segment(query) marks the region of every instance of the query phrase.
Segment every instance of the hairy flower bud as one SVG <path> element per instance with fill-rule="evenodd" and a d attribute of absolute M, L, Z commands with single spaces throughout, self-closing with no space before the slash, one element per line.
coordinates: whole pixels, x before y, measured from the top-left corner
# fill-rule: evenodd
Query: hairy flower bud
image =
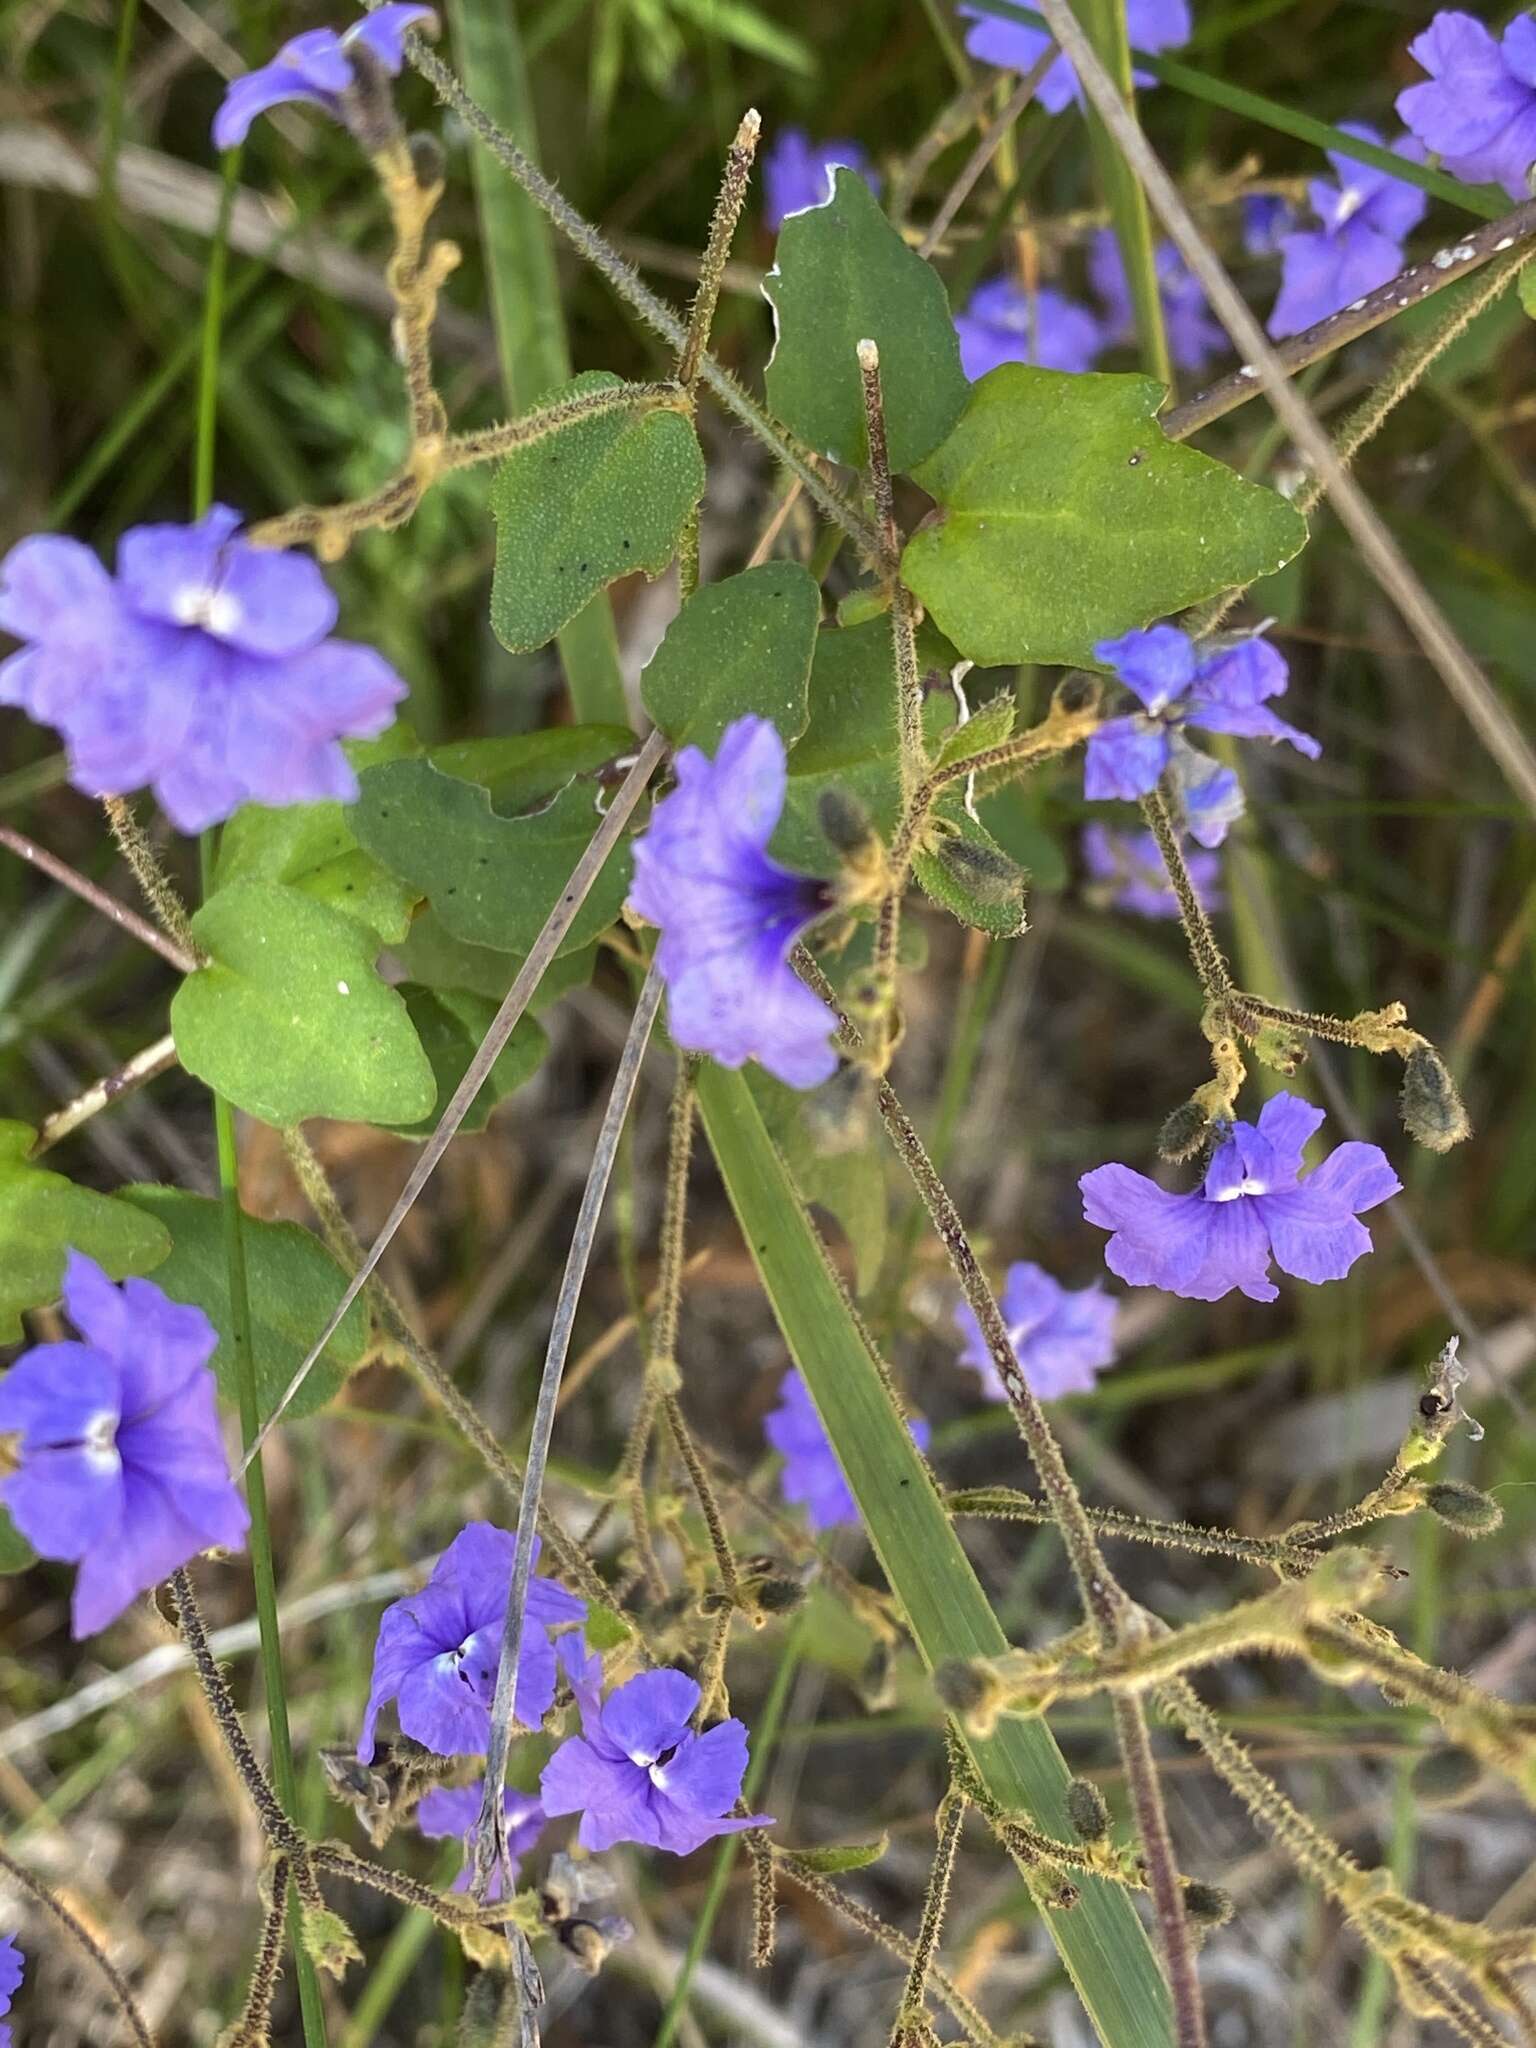
<path fill-rule="evenodd" d="M 1411 1781 L 1414 1794 L 1429 1805 L 1448 1806 L 1459 1804 L 1473 1794 L 1484 1776 L 1483 1766 L 1478 1759 L 1467 1751 L 1453 1746 L 1442 1746 L 1426 1753 L 1414 1764 Z"/>
<path fill-rule="evenodd" d="M 1459 1534 L 1474 1537 L 1494 1533 L 1503 1521 L 1503 1509 L 1489 1495 L 1461 1480 L 1445 1480 L 1429 1484 L 1424 1491 L 1424 1504 L 1439 1520 Z"/>
<path fill-rule="evenodd" d="M 1436 1152 L 1446 1152 L 1471 1135 L 1471 1124 L 1455 1083 L 1445 1063 L 1432 1046 L 1425 1044 L 1414 1047 L 1407 1056 L 1400 1098 L 1401 1117 L 1406 1130 L 1419 1143 Z"/>
<path fill-rule="evenodd" d="M 1086 671 L 1073 671 L 1063 678 L 1053 693 L 1052 708 L 1059 714 L 1074 716 L 1091 710 L 1097 705 L 1104 687 L 1100 678 Z"/>
<path fill-rule="evenodd" d="M 1003 1699 L 1003 1691 L 994 1672 L 985 1660 L 948 1660 L 936 1668 L 933 1675 L 934 1688 L 942 1704 L 959 1718 L 968 1733 L 983 1737 L 993 1731 Z"/>
<path fill-rule="evenodd" d="M 1234 1902 L 1230 1894 L 1220 1886 L 1198 1880 L 1185 1879 L 1181 1888 L 1185 1910 L 1191 1921 L 1202 1927 L 1213 1928 L 1226 1924 L 1233 1916 Z"/>
<path fill-rule="evenodd" d="M 1102 1840 L 1110 1831 L 1110 1816 L 1107 1804 L 1099 1788 L 1086 1778 L 1072 1778 L 1067 1789 L 1067 1810 L 1074 1830 L 1081 1839 L 1092 1842 Z"/>
<path fill-rule="evenodd" d="M 866 855 L 876 835 L 867 809 L 853 794 L 837 785 L 822 791 L 818 804 L 818 817 L 823 833 L 831 845 L 843 856 L 855 858 Z"/>
<path fill-rule="evenodd" d="M 1172 1111 L 1165 1120 L 1160 1130 L 1157 1147 L 1160 1158 L 1171 1163 L 1179 1163 L 1194 1157 L 1206 1142 L 1211 1126 L 1205 1108 L 1192 1097 Z"/>
<path fill-rule="evenodd" d="M 442 186 L 446 176 L 446 155 L 442 144 L 437 136 L 429 132 L 419 131 L 408 136 L 408 147 L 417 183 L 424 191 L 432 191 Z"/>
<path fill-rule="evenodd" d="M 939 841 L 934 850 L 939 861 L 958 885 L 980 904 L 993 908 L 1016 910 L 1022 921 L 1026 878 L 1023 869 L 999 849 L 985 846 L 957 837 L 948 837 Z"/>

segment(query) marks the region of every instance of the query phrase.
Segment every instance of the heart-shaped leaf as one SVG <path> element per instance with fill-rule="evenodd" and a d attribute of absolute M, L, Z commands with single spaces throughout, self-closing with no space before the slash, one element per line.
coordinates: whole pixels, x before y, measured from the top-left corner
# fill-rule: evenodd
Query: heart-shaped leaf
<path fill-rule="evenodd" d="M 437 990 L 406 982 L 399 989 L 437 1079 L 437 1100 L 430 1114 L 415 1123 L 397 1127 L 403 1136 L 429 1138 L 465 1075 L 496 1014 L 498 1003 L 462 990 Z M 459 1127 L 468 1134 L 483 1130 L 495 1105 L 530 1079 L 548 1050 L 548 1035 L 531 1016 L 521 1017 Z"/>
<path fill-rule="evenodd" d="M 0 1343 L 16 1342 L 23 1336 L 20 1312 L 58 1299 L 68 1250 L 75 1249 L 94 1259 L 113 1280 L 150 1273 L 162 1263 L 171 1248 L 165 1228 L 120 1199 L 77 1186 L 62 1175 L 28 1158 L 37 1133 L 19 1121 L 0 1120 Z"/>
<path fill-rule="evenodd" d="M 796 563 L 770 562 L 698 589 L 683 605 L 641 678 L 642 703 L 653 721 L 676 743 L 691 742 L 709 751 L 732 720 L 752 712 L 771 721 L 788 744 L 804 730 L 807 718 L 807 687 L 816 645 L 820 598 L 814 579 Z"/>

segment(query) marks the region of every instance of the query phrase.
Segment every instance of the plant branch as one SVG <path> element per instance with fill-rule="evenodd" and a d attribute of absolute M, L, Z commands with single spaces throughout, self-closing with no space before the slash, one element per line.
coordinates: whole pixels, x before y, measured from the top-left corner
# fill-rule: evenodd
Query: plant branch
<path fill-rule="evenodd" d="M 155 2040 L 125 1980 L 95 1938 L 68 1908 L 22 1864 L 0 1844 L 0 1868 L 32 1899 L 57 1921 L 70 1941 L 81 1950 L 105 1979 L 139 2048 L 155 2048 Z"/>
<path fill-rule="evenodd" d="M 24 835 L 7 826 L 0 826 L 0 845 L 70 891 L 119 928 L 156 953 L 181 974 L 191 973 L 197 964 L 192 952 L 72 867 Z"/>

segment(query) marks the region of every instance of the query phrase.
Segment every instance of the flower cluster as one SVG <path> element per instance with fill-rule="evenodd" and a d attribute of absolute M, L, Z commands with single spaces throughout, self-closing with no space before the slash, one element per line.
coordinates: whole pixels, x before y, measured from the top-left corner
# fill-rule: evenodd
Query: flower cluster
<path fill-rule="evenodd" d="M 968 52 L 979 60 L 1021 73 L 1030 69 L 1041 57 L 1052 39 L 1043 31 L 985 14 L 975 6 L 961 4 L 960 13 L 974 22 L 965 39 Z M 1127 0 L 1125 11 L 1127 37 L 1133 52 L 1152 54 L 1179 47 L 1189 40 L 1192 27 L 1188 0 Z M 1037 92 L 1037 101 L 1054 115 L 1082 97 L 1082 88 L 1068 57 L 1060 54 L 1046 71 Z M 1133 74 L 1136 85 L 1144 88 L 1156 83 L 1150 74 L 1138 68 Z"/>
<path fill-rule="evenodd" d="M 255 548 L 239 537 L 240 515 L 218 504 L 195 524 L 131 528 L 119 542 L 115 578 L 81 542 L 46 534 L 23 540 L 0 563 L 0 628 L 29 644 L 0 664 L 0 704 L 16 706 L 63 733 L 73 785 L 91 796 L 122 795 L 150 785 L 175 826 L 190 834 L 222 821 L 247 799 L 278 806 L 323 799 L 355 800 L 358 784 L 338 740 L 376 735 L 390 723 L 407 687 L 374 649 L 330 638 L 338 607 L 315 562 L 300 554 Z"/>
<path fill-rule="evenodd" d="M 790 127 L 780 132 L 765 155 L 762 170 L 765 225 L 775 233 L 790 215 L 828 203 L 832 196 L 834 171 L 840 167 L 853 171 L 878 192 L 879 180 L 864 149 L 856 142 L 844 138 L 815 144 L 800 128 Z"/>
<path fill-rule="evenodd" d="M 473 1861 L 469 1847 L 483 1803 L 484 1779 L 466 1787 L 435 1786 L 418 1802 L 413 1819 L 420 1833 L 428 1839 L 457 1839 L 465 1844 L 466 1862 L 453 1885 L 455 1892 L 469 1889 Z M 515 1886 L 519 1870 L 519 1860 L 536 1846 L 544 1830 L 547 1817 L 537 1798 L 507 1787 L 502 1794 L 506 1850 L 505 1882 Z M 488 1902 L 498 1902 L 504 1894 L 504 1869 L 500 1865 L 492 1871 L 487 1893 Z"/>
<path fill-rule="evenodd" d="M 355 86 L 355 58 L 363 54 L 391 77 L 399 75 L 404 62 L 404 37 L 411 28 L 437 20 L 431 7 L 400 0 L 387 0 L 340 35 L 327 27 L 306 32 L 285 43 L 269 63 L 232 80 L 216 115 L 211 136 L 217 149 L 228 149 L 243 143 L 255 118 L 276 106 L 294 101 L 316 106 L 337 122 L 347 122 L 347 96 Z"/>
<path fill-rule="evenodd" d="M 1022 362 L 1057 371 L 1080 372 L 1091 370 L 1105 346 L 1102 325 L 1093 313 L 1048 284 L 1028 292 L 1005 276 L 982 281 L 955 320 L 964 375 L 974 381 L 1002 363 Z"/>
<path fill-rule="evenodd" d="M 1319 228 L 1286 233 L 1278 239 L 1282 263 L 1281 288 L 1267 326 L 1278 339 L 1298 332 L 1353 304 L 1397 274 L 1404 264 L 1403 238 L 1421 221 L 1429 203 L 1425 192 L 1379 168 L 1330 150 L 1337 181 L 1313 180 L 1307 189 Z M 1382 136 L 1362 123 L 1342 123 L 1341 131 L 1380 145 Z M 1392 145 L 1406 161 L 1422 162 L 1423 149 L 1410 139 Z"/>
<path fill-rule="evenodd" d="M 1096 821 L 1083 828 L 1081 848 L 1090 883 L 1089 896 L 1115 908 L 1150 919 L 1165 920 L 1178 918 L 1179 904 L 1152 832 L 1120 832 Z M 1200 902 L 1207 911 L 1221 908 L 1223 900 L 1219 887 L 1220 860 L 1214 852 L 1191 850 L 1184 854 L 1186 870 Z"/>
<path fill-rule="evenodd" d="M 356 1754 L 363 1763 L 373 1759 L 377 1718 L 384 1704 L 394 1699 L 402 1732 L 438 1755 L 484 1755 L 489 1742 L 489 1717 L 516 1554 L 516 1537 L 486 1522 L 468 1524 L 443 1553 L 424 1588 L 385 1609 L 376 1642 L 371 1688 Z M 529 1583 L 514 1699 L 515 1716 L 525 1727 L 538 1728 L 554 1701 L 558 1679 L 556 1633 L 568 1665 L 586 1654 L 579 1632 L 587 1614 L 585 1602 L 546 1577 L 533 1576 Z"/>
<path fill-rule="evenodd" d="M 1204 289 L 1170 241 L 1157 244 L 1154 262 L 1170 356 L 1178 367 L 1197 373 L 1229 350 L 1227 334 L 1209 308 Z M 1134 340 L 1136 331 L 1133 300 L 1117 238 L 1112 228 L 1097 231 L 1089 247 L 1088 266 L 1091 283 L 1105 309 L 1105 345 L 1114 347 Z"/>
<path fill-rule="evenodd" d="M 24 1974 L 25 1957 L 12 1935 L 0 1935 L 0 2048 L 12 2048 L 12 2029 L 4 2016 L 10 2012 L 14 1995 L 20 1987 Z"/>
<path fill-rule="evenodd" d="M 0 1382 L 0 1439 L 15 1434 L 16 1469 L 0 1481 L 0 1498 L 20 1532 L 41 1556 L 77 1564 L 71 1628 L 77 1640 L 102 1630 L 133 1601 L 205 1550 L 242 1548 L 249 1517 L 230 1475 L 218 1419 L 214 1378 L 208 1364 L 219 1339 L 201 1309 L 173 1302 L 154 1283 L 134 1278 L 117 1287 L 89 1257 L 70 1252 L 63 1282 L 64 1305 L 82 1340 L 42 1344 L 23 1353 Z"/>
<path fill-rule="evenodd" d="M 1068 1290 L 1036 1264 L 1018 1261 L 1009 1267 L 999 1302 L 1012 1349 L 1028 1386 L 1039 1400 L 1092 1391 L 1100 1371 L 1114 1363 L 1116 1304 L 1097 1282 L 1082 1290 Z M 960 1362 L 978 1374 L 982 1395 L 993 1401 L 1007 1400 L 1007 1392 L 972 1310 L 963 1301 L 955 1309 L 955 1324 L 963 1339 Z"/>
<path fill-rule="evenodd" d="M 780 1490 L 787 1503 L 803 1505 L 812 1528 L 818 1531 L 859 1524 L 859 1510 L 801 1373 L 791 1369 L 780 1382 L 780 1404 L 764 1417 L 764 1435 L 784 1461 L 780 1476 Z M 907 1425 L 917 1448 L 926 1451 L 932 1434 L 927 1422 L 916 1418 Z"/>
<path fill-rule="evenodd" d="M 1450 174 L 1473 183 L 1497 182 L 1517 201 L 1530 197 L 1530 172 L 1536 161 L 1536 21 L 1526 12 L 1516 13 L 1499 40 L 1476 18 L 1458 11 L 1442 11 L 1408 47 L 1430 78 L 1399 93 L 1395 109 L 1422 144 L 1437 154 Z"/>
<path fill-rule="evenodd" d="M 1096 644 L 1094 652 L 1142 702 L 1142 711 L 1107 721 L 1089 738 L 1083 791 L 1089 799 L 1133 799 L 1150 793 L 1170 766 L 1178 779 L 1187 826 L 1192 836 L 1207 849 L 1220 844 L 1243 806 L 1235 776 L 1189 746 L 1182 733 L 1185 727 L 1286 742 L 1310 758 L 1320 755 L 1319 743 L 1274 716 L 1265 701 L 1284 692 L 1289 676 L 1284 658 L 1262 635 L 1212 645 L 1204 654 L 1187 634 L 1165 624 Z"/>
<path fill-rule="evenodd" d="M 615 1689 L 604 1702 L 598 1698 L 598 1659 L 575 1685 L 584 1733 L 564 1741 L 544 1766 L 539 1787 L 546 1815 L 582 1814 L 577 1838 L 588 1851 L 604 1851 L 622 1840 L 685 1855 L 715 1837 L 773 1823 L 768 1815 L 734 1816 L 748 1762 L 747 1731 L 734 1717 L 698 1733 L 692 1723 L 702 1698 L 698 1683 L 678 1669 L 643 1672 Z"/>
<path fill-rule="evenodd" d="M 1304 1179 L 1300 1179 L 1303 1148 L 1324 1121 L 1324 1113 L 1292 1094 L 1280 1093 L 1266 1104 L 1256 1125 L 1237 1120 L 1224 1129 L 1199 1190 L 1182 1195 L 1165 1191 L 1149 1178 L 1117 1162 L 1098 1167 L 1080 1178 L 1085 1220 L 1112 1233 L 1104 1252 L 1109 1269 L 1131 1285 L 1154 1286 L 1189 1299 L 1214 1302 L 1236 1288 L 1253 1301 L 1272 1302 L 1279 1292 L 1268 1276 L 1271 1257 L 1288 1275 L 1315 1284 L 1343 1277 L 1373 1243 L 1357 1216 L 1399 1192 L 1401 1183 L 1378 1146 L 1353 1140 L 1342 1145 Z"/>
<path fill-rule="evenodd" d="M 674 761 L 675 789 L 656 806 L 648 830 L 635 842 L 631 908 L 662 931 L 655 958 L 667 984 L 669 1029 L 677 1044 L 735 1069 L 753 1057 L 785 1084 L 805 1089 L 829 1078 L 838 1063 L 830 1036 L 836 1022 L 827 1006 L 798 979 L 788 957 L 804 930 L 828 907 L 822 883 L 783 868 L 765 852 L 783 809 L 787 780 L 785 745 L 770 721 L 750 715 L 727 727 L 712 761 L 694 746 L 681 748 Z"/>

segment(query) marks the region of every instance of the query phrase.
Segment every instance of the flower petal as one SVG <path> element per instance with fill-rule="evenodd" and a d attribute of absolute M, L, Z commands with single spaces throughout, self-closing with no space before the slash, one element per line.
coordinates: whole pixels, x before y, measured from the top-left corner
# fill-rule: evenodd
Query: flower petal
<path fill-rule="evenodd" d="M 1090 801 L 1112 798 L 1132 800 L 1153 790 L 1169 759 L 1169 742 L 1164 732 L 1139 714 L 1108 720 L 1089 737 L 1086 748 L 1084 794 Z"/>
<path fill-rule="evenodd" d="M 604 1704 L 602 1715 L 603 1732 L 633 1761 L 648 1764 L 681 1739 L 699 1702 L 700 1689 L 696 1681 L 679 1670 L 663 1669 L 641 1673 L 616 1689 Z"/>

